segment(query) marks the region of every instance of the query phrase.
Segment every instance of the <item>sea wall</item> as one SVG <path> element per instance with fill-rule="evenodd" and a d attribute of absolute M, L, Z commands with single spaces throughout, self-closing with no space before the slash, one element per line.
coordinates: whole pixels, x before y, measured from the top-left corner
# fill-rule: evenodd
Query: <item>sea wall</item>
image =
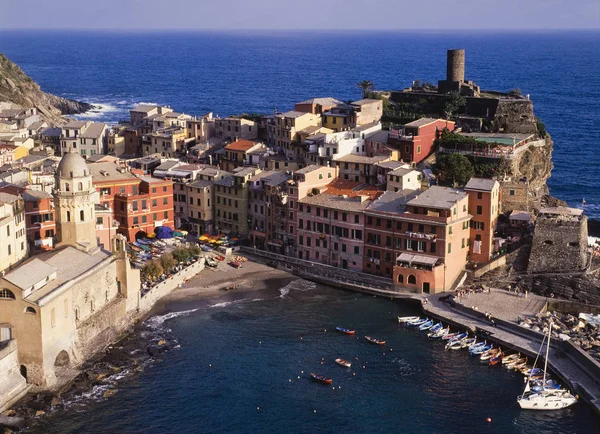
<path fill-rule="evenodd" d="M 0 350 L 0 371 L 2 379 L 0 383 L 0 412 L 9 407 L 26 394 L 29 388 L 24 377 L 21 375 L 18 358 L 17 343 L 16 339 L 12 339 L 7 342 L 5 347 Z"/>
<path fill-rule="evenodd" d="M 169 294 L 180 285 L 184 283 L 188 279 L 192 277 L 204 269 L 205 260 L 201 259 L 154 286 L 140 298 L 139 316 L 143 316 L 149 312 L 158 300 Z"/>

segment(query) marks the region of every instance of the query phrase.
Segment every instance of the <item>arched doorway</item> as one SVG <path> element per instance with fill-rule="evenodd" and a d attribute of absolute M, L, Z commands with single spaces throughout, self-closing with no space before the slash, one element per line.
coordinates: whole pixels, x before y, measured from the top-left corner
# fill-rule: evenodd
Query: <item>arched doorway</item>
<path fill-rule="evenodd" d="M 63 351 L 59 352 L 55 360 L 54 366 L 57 367 L 65 367 L 69 365 L 70 361 L 70 359 L 68 354 L 65 350 L 61 350 Z"/>

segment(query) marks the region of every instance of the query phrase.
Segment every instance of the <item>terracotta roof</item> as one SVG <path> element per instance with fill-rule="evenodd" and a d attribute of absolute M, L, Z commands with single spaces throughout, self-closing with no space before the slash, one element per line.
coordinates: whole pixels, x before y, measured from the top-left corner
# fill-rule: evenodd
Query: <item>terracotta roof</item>
<path fill-rule="evenodd" d="M 241 139 L 226 146 L 225 149 L 233 151 L 241 151 L 245 152 L 249 150 L 256 145 L 256 142 L 248 141 L 250 140 Z"/>

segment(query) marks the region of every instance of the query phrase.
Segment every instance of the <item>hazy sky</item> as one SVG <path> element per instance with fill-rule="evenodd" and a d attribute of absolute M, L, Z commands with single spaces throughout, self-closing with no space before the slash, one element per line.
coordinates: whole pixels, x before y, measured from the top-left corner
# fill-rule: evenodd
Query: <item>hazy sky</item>
<path fill-rule="evenodd" d="M 127 30 L 142 29 L 219 29 L 228 30 L 253 29 L 514 29 L 600 29 L 600 0 L 64 0 L 0 0 L 0 28 L 111 29 Z"/>

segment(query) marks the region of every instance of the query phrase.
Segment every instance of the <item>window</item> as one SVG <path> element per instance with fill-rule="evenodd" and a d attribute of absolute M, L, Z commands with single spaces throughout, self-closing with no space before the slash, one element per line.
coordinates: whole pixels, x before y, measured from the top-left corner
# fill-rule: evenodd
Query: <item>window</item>
<path fill-rule="evenodd" d="M 164 212 L 163 216 L 164 214 L 164 219 L 168 219 L 168 211 L 164 211 Z"/>
<path fill-rule="evenodd" d="M 84 211 L 82 209 L 80 212 L 80 221 L 82 221 L 82 223 L 85 219 L 84 215 Z"/>
<path fill-rule="evenodd" d="M 409 275 L 408 280 L 408 284 L 416 284 L 416 277 L 413 275 Z"/>
<path fill-rule="evenodd" d="M 477 199 L 480 200 L 481 200 L 483 196 L 482 193 L 483 192 L 478 192 L 477 195 Z"/>
<path fill-rule="evenodd" d="M 36 312 L 35 309 L 32 307 L 28 307 L 25 309 L 25 313 L 32 314 L 34 314 L 35 316 Z"/>
<path fill-rule="evenodd" d="M 344 244 L 342 244 L 342 252 L 346 252 L 346 245 Z"/>
<path fill-rule="evenodd" d="M 358 255 L 360 251 L 360 250 L 359 246 L 354 246 L 354 254 Z"/>
<path fill-rule="evenodd" d="M 147 216 L 145 215 L 144 214 L 141 218 L 142 223 L 147 223 Z"/>
<path fill-rule="evenodd" d="M 133 217 L 133 225 L 138 225 L 139 223 L 139 219 L 136 215 L 136 217 Z"/>
<path fill-rule="evenodd" d="M 509 192 L 509 196 L 515 196 L 515 191 L 514 189 L 510 189 Z"/>
<path fill-rule="evenodd" d="M 461 247 L 461 248 L 465 248 L 465 238 L 462 238 Z"/>
<path fill-rule="evenodd" d="M 101 217 L 97 217 L 96 221 L 96 225 L 102 225 L 103 223 L 103 218 Z"/>
<path fill-rule="evenodd" d="M 476 213 L 477 211 L 477 215 L 482 215 L 482 207 L 483 206 L 479 205 L 477 207 Z"/>
<path fill-rule="evenodd" d="M 166 198 L 163 198 L 163 205 L 168 205 L 168 198 L 164 197 Z"/>
<path fill-rule="evenodd" d="M 448 246 L 447 253 L 450 254 L 452 250 L 451 247 L 451 243 L 448 243 Z"/>
<path fill-rule="evenodd" d="M 56 323 L 55 314 L 55 308 L 52 308 L 51 311 L 51 319 L 50 317 L 51 323 L 51 327 L 55 327 Z"/>
<path fill-rule="evenodd" d="M 132 204 L 132 210 L 134 211 L 138 211 L 138 201 L 133 201 Z"/>
<path fill-rule="evenodd" d="M 9 300 L 15 300 L 16 298 L 13 292 L 10 290 L 6 288 L 5 288 L 1 290 L 0 291 L 0 299 Z"/>
<path fill-rule="evenodd" d="M 399 283 L 403 283 L 404 279 L 404 276 L 401 274 L 399 274 L 397 278 L 397 282 Z"/>
<path fill-rule="evenodd" d="M 163 186 L 163 192 L 167 192 L 167 186 Z"/>
<path fill-rule="evenodd" d="M 453 209 L 453 215 L 457 215 L 457 210 L 455 206 Z"/>

